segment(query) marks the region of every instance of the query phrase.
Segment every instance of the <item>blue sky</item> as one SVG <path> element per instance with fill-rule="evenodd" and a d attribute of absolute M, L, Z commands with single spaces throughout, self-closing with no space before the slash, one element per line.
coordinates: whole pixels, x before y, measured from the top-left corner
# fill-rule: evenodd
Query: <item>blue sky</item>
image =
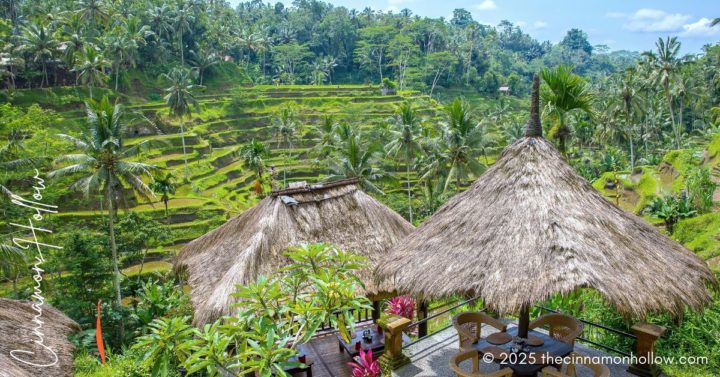
<path fill-rule="evenodd" d="M 720 2 L 716 0 L 652 1 L 626 1 L 564 0 L 548 1 L 492 0 L 330 0 L 332 4 L 360 10 L 368 6 L 376 10 L 395 11 L 406 8 L 421 16 L 450 18 L 454 8 L 464 8 L 472 12 L 474 19 L 482 23 L 495 25 L 502 20 L 508 20 L 518 25 L 529 34 L 540 40 L 560 41 L 568 29 L 575 27 L 586 31 L 592 44 L 606 44 L 613 50 L 626 49 L 640 51 L 651 49 L 658 37 L 677 35 L 682 43 L 682 51 L 686 53 L 700 52 L 702 45 L 720 41 L 720 25 L 710 29 L 709 23 L 712 18 L 720 16 Z M 230 0 L 230 4 L 237 4 L 241 0 Z M 284 4 L 291 4 L 292 0 L 283 0 Z"/>

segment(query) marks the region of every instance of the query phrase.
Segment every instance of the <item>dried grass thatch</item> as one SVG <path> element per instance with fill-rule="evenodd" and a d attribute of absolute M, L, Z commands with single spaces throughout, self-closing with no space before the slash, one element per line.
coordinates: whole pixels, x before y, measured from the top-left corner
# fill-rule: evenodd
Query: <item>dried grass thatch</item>
<path fill-rule="evenodd" d="M 62 376 L 72 376 L 74 371 L 73 356 L 74 346 L 68 341 L 67 337 L 71 332 L 80 331 L 79 325 L 58 310 L 46 304 L 42 306 L 42 316 L 37 319 L 44 322 L 40 331 L 44 336 L 43 344 L 50 348 L 52 353 L 36 343 L 39 339 L 34 332 L 38 324 L 33 321 L 38 312 L 33 309 L 33 302 L 27 301 L 19 301 L 0 298 L 0 363 L 0 376 L 24 377 L 47 376 L 57 377 Z M 57 356 L 57 364 L 46 367 L 33 366 L 17 360 L 10 355 L 12 350 L 18 350 L 35 352 L 35 355 L 24 353 L 15 353 L 15 356 L 38 365 L 50 364 L 54 360 L 53 351 Z"/>
<path fill-rule="evenodd" d="M 706 284 L 718 284 L 707 266 L 691 252 L 640 218 L 624 211 L 602 196 L 566 162 L 556 148 L 541 135 L 537 98 L 535 94 L 526 136 L 505 149 L 496 164 L 479 177 L 470 189 L 452 198 L 406 239 L 391 250 L 389 261 L 377 268 L 378 281 L 389 281 L 400 291 L 427 298 L 443 297 L 456 294 L 481 295 L 488 306 L 502 313 L 518 312 L 525 306 L 545 300 L 557 293 L 567 293 L 579 287 L 595 288 L 621 312 L 627 315 L 642 317 L 649 312 L 666 311 L 679 315 L 685 306 L 698 309 L 711 300 Z"/>
<path fill-rule="evenodd" d="M 366 294 L 371 295 L 390 290 L 385 287 L 375 285 L 372 278 L 372 270 L 385 255 L 385 251 L 413 230 L 413 226 L 399 215 L 359 189 L 356 180 L 346 180 L 313 187 L 282 190 L 274 193 L 244 213 L 232 219 L 222 226 L 191 242 L 183 248 L 176 262 L 176 269 L 187 269 L 192 290 L 192 299 L 195 309 L 195 322 L 199 324 L 206 323 L 230 312 L 231 305 L 236 300 L 229 295 L 236 291 L 236 285 L 252 282 L 260 275 L 269 275 L 289 262 L 283 252 L 289 247 L 307 243 L 324 242 L 334 244 L 343 249 L 369 258 L 369 267 L 359 273 L 366 285 Z M 286 204 L 282 201 L 291 198 L 298 203 L 292 205 Z"/>

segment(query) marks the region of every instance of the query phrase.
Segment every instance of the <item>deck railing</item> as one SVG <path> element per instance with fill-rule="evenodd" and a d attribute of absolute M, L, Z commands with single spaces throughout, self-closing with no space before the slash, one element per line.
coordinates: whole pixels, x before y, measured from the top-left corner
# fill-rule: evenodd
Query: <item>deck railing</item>
<path fill-rule="evenodd" d="M 408 330 L 427 323 L 432 320 L 448 313 L 463 306 L 476 302 L 480 298 L 479 296 L 465 300 L 457 300 L 446 304 L 430 307 L 430 311 L 433 311 L 445 307 L 445 309 L 428 316 L 413 322 L 408 326 Z M 453 323 L 449 322 L 449 323 L 425 335 L 419 337 L 406 344 L 402 344 L 404 349 L 435 334 L 445 330 L 451 327 Z M 481 309 L 483 312 L 485 309 Z"/>
<path fill-rule="evenodd" d="M 612 346 L 602 343 L 601 339 L 609 335 L 612 336 L 617 337 L 619 341 L 618 343 L 624 343 L 630 349 L 632 349 L 637 340 L 637 336 L 633 334 L 597 323 L 579 318 L 576 318 L 585 325 L 583 335 L 577 338 L 580 342 L 588 344 L 602 349 L 611 352 L 624 356 L 631 356 L 631 351 L 622 350 Z M 541 312 L 552 313 L 562 313 L 561 311 L 541 306 L 536 306 Z"/>

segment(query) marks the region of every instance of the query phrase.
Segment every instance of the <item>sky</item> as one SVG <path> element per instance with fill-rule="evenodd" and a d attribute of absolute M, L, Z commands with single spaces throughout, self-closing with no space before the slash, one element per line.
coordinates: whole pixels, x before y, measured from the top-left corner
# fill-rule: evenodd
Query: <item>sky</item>
<path fill-rule="evenodd" d="M 548 40 L 554 43 L 559 42 L 570 28 L 579 28 L 587 33 L 591 44 L 605 44 L 612 50 L 625 50 L 642 51 L 653 49 L 657 37 L 676 36 L 681 40 L 683 53 L 699 53 L 703 45 L 720 41 L 720 25 L 710 28 L 712 18 L 720 17 L 720 0 L 662 0 L 658 1 L 582 0 L 527 1 L 516 0 L 324 0 L 335 5 L 361 10 L 367 7 L 377 10 L 397 12 L 406 7 L 416 15 L 436 18 L 440 17 L 451 18 L 453 9 L 463 8 L 471 12 L 475 20 L 484 24 L 496 25 L 503 20 L 511 21 L 533 37 L 541 41 Z M 229 0 L 231 4 L 237 4 L 242 0 Z M 282 0 L 288 6 L 292 0 Z"/>

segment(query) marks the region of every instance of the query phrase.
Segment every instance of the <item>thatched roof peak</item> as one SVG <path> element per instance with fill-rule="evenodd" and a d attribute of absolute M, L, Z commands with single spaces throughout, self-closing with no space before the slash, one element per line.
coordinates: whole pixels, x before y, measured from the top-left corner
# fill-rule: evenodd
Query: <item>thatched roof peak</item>
<path fill-rule="evenodd" d="M 47 304 L 41 305 L 42 315 L 37 318 L 43 322 L 41 330 L 44 345 L 50 348 L 50 351 L 35 342 L 39 339 L 35 333 L 37 325 L 33 320 L 38 313 L 33 307 L 33 301 L 22 301 L 0 298 L 0 363 L 0 376 L 5 375 L 16 377 L 51 376 L 73 376 L 74 366 L 73 357 L 74 347 L 67 337 L 72 332 L 79 332 L 81 329 L 79 325 L 58 310 Z M 35 352 L 35 355 L 18 351 L 13 354 L 25 361 L 18 361 L 10 355 L 13 350 Z M 57 355 L 57 364 L 49 365 L 55 360 Z M 27 363 L 29 362 L 39 366 L 34 366 Z"/>
<path fill-rule="evenodd" d="M 539 93 L 540 78 L 538 74 L 534 74 L 532 84 L 531 101 L 530 116 L 527 125 L 525 133 L 525 137 L 542 137 L 542 126 L 540 116 Z"/>
<path fill-rule="evenodd" d="M 222 315 L 231 314 L 231 305 L 237 300 L 229 294 L 236 292 L 236 284 L 246 284 L 256 280 L 258 276 L 271 274 L 289 262 L 283 253 L 287 248 L 305 243 L 324 242 L 334 244 L 343 249 L 369 258 L 369 267 L 359 273 L 366 285 L 366 294 L 372 295 L 393 290 L 390 286 L 376 285 L 372 277 L 372 271 L 379 262 L 385 259 L 387 249 L 397 243 L 414 229 L 412 225 L 399 215 L 361 190 L 357 180 L 345 180 L 321 185 L 297 187 L 276 191 L 242 214 L 230 220 L 222 226 L 187 244 L 180 253 L 176 261 L 176 269 L 188 269 L 192 300 L 195 309 L 195 324 L 208 323 Z"/>
<path fill-rule="evenodd" d="M 525 306 L 544 301 L 557 293 L 567 293 L 579 287 L 591 287 L 598 291 L 623 314 L 641 317 L 649 312 L 665 311 L 680 315 L 686 306 L 697 309 L 711 301 L 706 284 L 716 284 L 715 278 L 704 262 L 691 252 L 638 217 L 619 208 L 601 195 L 565 161 L 555 147 L 543 138 L 525 137 L 508 146 L 495 164 L 479 177 L 470 189 L 453 197 L 430 218 L 390 251 L 389 261 L 377 269 L 378 280 L 393 284 L 398 291 L 422 297 L 433 298 L 462 294 L 483 296 L 487 305 L 503 313 L 517 312 Z"/>

